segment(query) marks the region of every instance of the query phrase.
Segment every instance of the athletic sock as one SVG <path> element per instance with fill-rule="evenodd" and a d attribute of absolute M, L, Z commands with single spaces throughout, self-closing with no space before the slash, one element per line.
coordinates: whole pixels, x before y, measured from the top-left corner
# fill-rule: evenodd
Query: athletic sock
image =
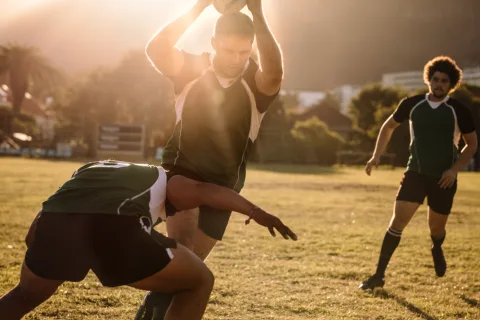
<path fill-rule="evenodd" d="M 446 231 L 443 236 L 439 239 L 435 239 L 432 235 L 431 237 L 434 249 L 436 247 L 441 247 L 444 241 L 446 236 Z"/>
<path fill-rule="evenodd" d="M 146 296 L 144 302 L 138 310 L 136 315 L 135 320 L 163 320 L 173 298 L 172 294 L 161 293 L 155 292 L 149 292 Z"/>
<path fill-rule="evenodd" d="M 383 278 L 385 274 L 385 271 L 387 267 L 391 257 L 393 254 L 399 243 L 401 238 L 402 231 L 396 230 L 390 227 L 387 231 L 384 238 L 382 245 L 379 259 L 376 272 L 376 275 L 380 276 Z"/>
<path fill-rule="evenodd" d="M 153 316 L 153 320 L 163 320 L 173 299 L 174 295 L 172 294 L 158 293 L 154 293 L 160 297 L 162 298 L 157 302 L 159 303 L 155 304 Z"/>

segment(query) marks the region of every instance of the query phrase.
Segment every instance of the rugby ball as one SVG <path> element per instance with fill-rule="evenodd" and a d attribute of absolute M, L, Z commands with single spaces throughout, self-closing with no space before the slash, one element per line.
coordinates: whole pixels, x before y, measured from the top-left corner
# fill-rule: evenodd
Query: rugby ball
<path fill-rule="evenodd" d="M 212 3 L 214 7 L 219 13 L 224 14 L 232 13 L 240 11 L 240 10 L 246 6 L 247 2 L 247 0 L 213 0 Z"/>

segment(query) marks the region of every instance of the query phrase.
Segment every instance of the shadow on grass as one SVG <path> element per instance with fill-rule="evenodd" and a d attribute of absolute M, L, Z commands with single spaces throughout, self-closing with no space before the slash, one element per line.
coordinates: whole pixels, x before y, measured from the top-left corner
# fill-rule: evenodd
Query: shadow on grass
<path fill-rule="evenodd" d="M 326 167 L 314 165 L 301 165 L 279 164 L 277 163 L 267 164 L 249 163 L 247 168 L 250 170 L 257 170 L 273 172 L 278 173 L 303 174 L 323 175 L 330 174 L 343 174 L 342 170 L 337 167 Z"/>
<path fill-rule="evenodd" d="M 436 320 L 438 319 L 428 314 L 413 304 L 407 301 L 405 298 L 399 297 L 394 294 L 389 292 L 384 289 L 382 289 L 375 292 L 375 296 L 377 296 L 384 299 L 390 299 L 394 301 L 416 315 L 424 319 L 429 320 Z"/>
<path fill-rule="evenodd" d="M 463 295 L 461 295 L 460 298 L 466 303 L 472 307 L 480 308 L 480 302 L 477 300 L 469 298 Z"/>

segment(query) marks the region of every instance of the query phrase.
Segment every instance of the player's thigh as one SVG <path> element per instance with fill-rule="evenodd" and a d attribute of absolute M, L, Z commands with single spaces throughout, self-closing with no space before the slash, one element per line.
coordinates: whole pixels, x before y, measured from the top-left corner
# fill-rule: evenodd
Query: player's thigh
<path fill-rule="evenodd" d="M 206 265 L 192 252 L 182 245 L 178 245 L 176 249 L 171 249 L 174 257 L 166 267 L 154 275 L 131 284 L 129 286 L 142 290 L 166 293 L 174 293 L 206 286 L 213 287 L 214 278 L 213 275 Z"/>
<path fill-rule="evenodd" d="M 172 238 L 176 240 L 181 244 L 188 248 L 192 249 L 196 230 L 197 230 L 198 224 L 199 208 L 187 210 L 177 212 L 174 215 L 167 218 L 166 225 L 167 233 L 168 237 Z"/>
<path fill-rule="evenodd" d="M 210 253 L 213 249 L 217 242 L 217 240 L 207 235 L 199 228 L 198 227 L 195 234 L 193 250 L 196 255 L 202 260 L 205 261 Z"/>
<path fill-rule="evenodd" d="M 447 214 L 439 213 L 434 210 L 430 207 L 429 206 L 428 213 L 428 222 L 431 234 L 440 236 L 444 234 L 449 215 Z"/>
<path fill-rule="evenodd" d="M 390 223 L 390 227 L 397 230 L 403 230 L 408 224 L 414 215 L 420 205 L 420 203 L 397 200 L 394 205 L 394 211 L 392 219 Z"/>
<path fill-rule="evenodd" d="M 455 180 L 454 185 L 448 188 L 441 188 L 438 184 L 438 180 L 431 181 L 431 186 L 428 195 L 428 205 L 430 209 L 437 213 L 445 215 L 449 215 L 451 211 L 453 204 L 454 199 L 457 189 L 457 183 Z"/>
<path fill-rule="evenodd" d="M 24 262 L 22 266 L 20 279 L 19 286 L 24 293 L 28 294 L 28 296 L 35 299 L 46 300 L 52 295 L 54 294 L 57 289 L 64 281 L 62 280 L 52 280 L 43 278 L 37 275 L 29 269 L 25 262 Z"/>

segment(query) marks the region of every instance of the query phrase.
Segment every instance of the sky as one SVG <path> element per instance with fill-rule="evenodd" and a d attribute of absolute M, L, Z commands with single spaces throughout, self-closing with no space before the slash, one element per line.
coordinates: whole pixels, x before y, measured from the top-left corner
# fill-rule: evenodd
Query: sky
<path fill-rule="evenodd" d="M 0 41 L 6 42 L 11 41 L 28 44 L 40 47 L 46 56 L 55 56 L 57 64 L 70 70 L 77 71 L 100 62 L 106 62 L 118 61 L 122 54 L 131 49 L 142 49 L 156 30 L 184 12 L 194 4 L 195 0 L 84 0 L 80 1 L 68 0 L 0 0 L 2 11 L 2 18 L 0 22 Z M 199 18 L 182 39 L 178 46 L 195 53 L 199 53 L 210 50 L 209 40 L 218 14 L 211 6 Z M 94 55 L 95 59 L 89 59 L 88 55 Z M 77 61 L 72 61 L 72 57 L 78 57 Z"/>
<path fill-rule="evenodd" d="M 266 16 L 272 29 L 284 52 L 285 68 L 284 88 L 313 91 L 327 90 L 345 84 L 359 85 L 380 80 L 383 72 L 420 71 L 426 62 L 437 55 L 450 55 L 463 67 L 480 66 L 480 0 L 263 0 Z M 130 50 L 142 50 L 155 31 L 179 15 L 194 4 L 196 0 L 0 0 L 1 15 L 0 24 L 0 45 L 10 41 L 39 47 L 42 53 L 56 65 L 71 74 L 84 73 L 98 66 L 113 66 Z M 218 15 L 213 8 L 208 8 L 190 29 L 179 44 L 180 48 L 195 53 L 210 51 L 210 39 L 214 24 Z"/>

